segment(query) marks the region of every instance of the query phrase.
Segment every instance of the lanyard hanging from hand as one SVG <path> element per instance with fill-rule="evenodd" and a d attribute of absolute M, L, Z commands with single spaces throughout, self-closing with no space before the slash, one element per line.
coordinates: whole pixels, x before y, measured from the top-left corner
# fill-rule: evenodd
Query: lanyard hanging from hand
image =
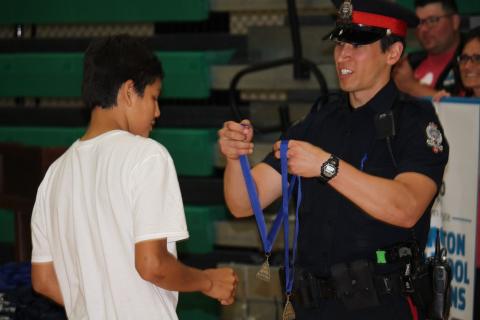
<path fill-rule="evenodd" d="M 299 225 L 298 213 L 301 201 L 301 184 L 300 177 L 294 175 L 291 179 L 290 184 L 288 182 L 288 164 L 287 160 L 288 140 L 282 140 L 280 147 L 282 182 L 282 205 L 278 213 L 268 234 L 263 213 L 261 208 L 253 179 L 251 175 L 247 156 L 244 155 L 240 157 L 240 162 L 253 212 L 256 220 L 265 254 L 267 259 L 257 274 L 257 278 L 266 281 L 270 281 L 269 257 L 280 227 L 283 221 L 284 233 L 284 238 L 285 258 L 284 262 L 285 276 L 286 303 L 283 315 L 283 319 L 294 319 L 295 315 L 290 300 L 290 296 L 293 287 L 294 263 L 296 254 Z M 298 185 L 295 226 L 291 262 L 289 251 L 289 231 L 288 204 L 294 189 L 295 184 L 298 180 Z"/>

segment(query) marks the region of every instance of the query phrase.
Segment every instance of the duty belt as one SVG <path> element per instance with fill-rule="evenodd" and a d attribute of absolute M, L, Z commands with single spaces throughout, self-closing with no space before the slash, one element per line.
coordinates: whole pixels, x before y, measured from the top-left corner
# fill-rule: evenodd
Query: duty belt
<path fill-rule="evenodd" d="M 403 295 L 413 293 L 414 289 L 411 276 L 411 263 L 419 258 L 419 248 L 416 241 L 407 241 L 376 251 L 376 260 L 362 259 L 344 263 L 339 263 L 330 267 L 331 278 L 321 278 L 300 268 L 296 268 L 294 298 L 296 302 L 306 307 L 319 307 L 324 299 L 340 299 L 346 308 L 353 309 L 378 306 L 383 295 Z M 386 274 L 375 272 L 376 266 L 388 264 L 399 271 Z"/>
<path fill-rule="evenodd" d="M 339 286 L 338 282 L 331 278 L 324 278 L 318 277 L 309 272 L 302 270 L 295 272 L 295 287 L 293 297 L 294 301 L 307 308 L 315 308 L 320 306 L 322 300 L 331 299 L 348 300 L 358 292 L 362 291 L 371 295 L 370 300 L 378 300 L 376 297 L 386 295 L 402 295 L 402 281 L 400 273 L 395 273 L 383 275 L 371 275 L 371 282 L 366 284 L 353 278 L 349 279 L 351 291 L 343 286 Z M 376 301 L 368 301 L 373 303 Z"/>

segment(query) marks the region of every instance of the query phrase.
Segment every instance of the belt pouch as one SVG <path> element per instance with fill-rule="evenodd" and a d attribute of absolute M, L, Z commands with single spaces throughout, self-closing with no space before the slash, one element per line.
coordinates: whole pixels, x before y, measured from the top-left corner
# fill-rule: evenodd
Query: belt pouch
<path fill-rule="evenodd" d="M 347 309 L 353 310 L 377 306 L 380 304 L 373 281 L 373 265 L 366 260 L 358 260 L 351 263 L 349 268 L 345 263 L 333 265 L 331 268 L 332 279 L 337 293 L 337 297 L 341 300 Z"/>
<path fill-rule="evenodd" d="M 295 295 L 294 299 L 300 304 L 306 308 L 318 307 L 315 302 L 315 298 L 312 291 L 312 281 L 314 280 L 311 275 L 311 274 L 302 270 L 295 270 L 295 279 L 294 284 L 295 288 Z"/>
<path fill-rule="evenodd" d="M 428 313 L 429 307 L 432 303 L 433 298 L 432 287 L 432 271 L 431 267 L 427 264 L 422 264 L 417 267 L 416 272 L 413 273 L 411 277 L 413 286 L 413 290 L 410 294 L 416 307 Z M 406 293 L 407 295 L 410 293 Z"/>
<path fill-rule="evenodd" d="M 337 298 L 341 300 L 346 306 L 349 305 L 351 299 L 353 295 L 353 290 L 352 281 L 350 277 L 348 268 L 345 263 L 337 263 L 339 264 L 332 265 L 330 271 L 331 269 L 332 280 L 333 284 L 336 294 Z"/>
<path fill-rule="evenodd" d="M 351 274 L 354 289 L 355 305 L 359 308 L 363 308 L 370 307 L 379 306 L 380 304 L 373 278 L 374 278 L 374 268 L 371 262 L 364 260 L 358 260 L 351 263 Z"/>

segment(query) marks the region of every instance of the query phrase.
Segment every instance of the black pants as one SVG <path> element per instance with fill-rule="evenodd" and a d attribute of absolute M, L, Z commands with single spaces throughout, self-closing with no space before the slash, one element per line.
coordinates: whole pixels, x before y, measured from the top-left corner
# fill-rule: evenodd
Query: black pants
<path fill-rule="evenodd" d="M 382 299 L 382 305 L 377 307 L 354 310 L 346 310 L 346 309 L 339 300 L 332 299 L 324 300 L 319 308 L 304 308 L 294 303 L 294 307 L 297 320 L 372 320 L 409 320 L 413 319 L 408 303 L 405 297 L 401 296 L 393 296 Z M 419 320 L 423 320 L 425 319 L 419 311 Z"/>

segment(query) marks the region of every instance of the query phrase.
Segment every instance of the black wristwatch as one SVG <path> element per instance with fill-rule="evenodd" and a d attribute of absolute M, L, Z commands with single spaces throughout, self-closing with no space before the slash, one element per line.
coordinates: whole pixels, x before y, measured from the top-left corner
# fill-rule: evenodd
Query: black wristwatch
<path fill-rule="evenodd" d="M 322 164 L 320 172 L 320 176 L 318 177 L 322 182 L 327 183 L 327 182 L 338 174 L 339 160 L 335 155 L 331 154 L 330 158 Z"/>

